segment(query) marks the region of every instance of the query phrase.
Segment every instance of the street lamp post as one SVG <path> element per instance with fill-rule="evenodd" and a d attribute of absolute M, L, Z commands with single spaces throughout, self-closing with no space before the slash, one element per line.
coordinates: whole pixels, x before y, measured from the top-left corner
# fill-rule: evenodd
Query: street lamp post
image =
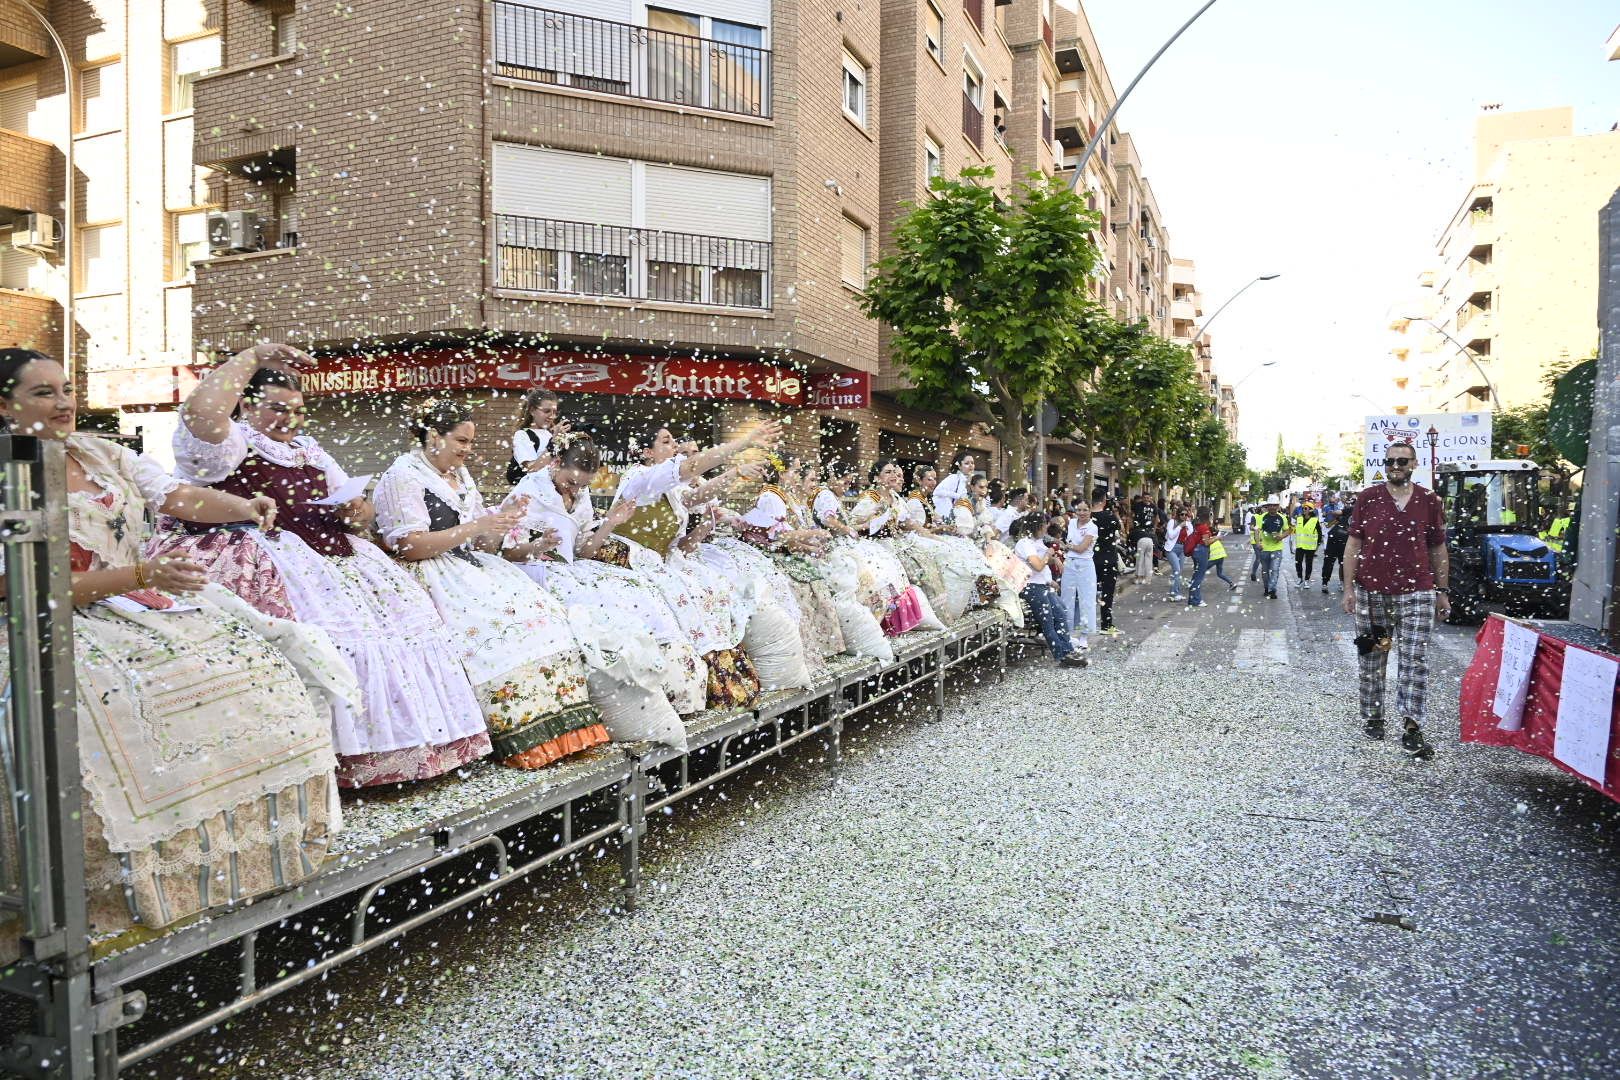
<path fill-rule="evenodd" d="M 1426 434 L 1426 440 L 1431 452 L 1431 490 L 1437 490 L 1437 449 L 1439 434 L 1437 427 L 1431 425 Z"/>
<path fill-rule="evenodd" d="M 1104 139 L 1118 111 L 1142 79 L 1158 60 L 1217 0 L 1208 0 L 1168 39 L 1164 42 L 1132 80 L 1110 109 L 1084 149 L 1069 183 L 1070 190 L 1074 191 L 1088 163 Z M 1046 484 L 1046 436 L 1039 430 L 1039 418 L 1043 410 L 1044 396 L 1036 405 L 1037 424 L 1035 446 L 1034 483 L 1038 491 L 1044 496 Z M 1087 478 L 1088 486 L 1093 479 Z"/>
<path fill-rule="evenodd" d="M 76 325 L 74 300 L 76 259 L 74 230 L 76 225 L 75 196 L 74 116 L 75 106 L 73 67 L 64 42 L 50 22 L 31 0 L 21 3 L 22 10 L 33 16 L 54 44 L 62 66 L 67 122 L 63 148 L 65 167 L 63 209 L 62 264 L 65 281 L 62 325 L 63 337 L 62 364 L 71 381 L 74 376 L 74 360 Z"/>
<path fill-rule="evenodd" d="M 1493 383 L 1474 352 L 1460 342 L 1437 323 L 1426 317 L 1404 315 L 1400 317 L 1409 321 L 1421 322 L 1431 327 L 1450 343 L 1471 362 L 1483 380 L 1490 394 L 1494 409 L 1501 412 L 1501 403 Z"/>
<path fill-rule="evenodd" d="M 1196 328 L 1192 336 L 1195 343 L 1207 332 L 1210 326 L 1219 316 L 1229 306 L 1251 287 L 1258 282 L 1271 281 L 1281 277 L 1279 273 L 1257 275 L 1225 301 L 1204 323 L 1201 327 Z"/>

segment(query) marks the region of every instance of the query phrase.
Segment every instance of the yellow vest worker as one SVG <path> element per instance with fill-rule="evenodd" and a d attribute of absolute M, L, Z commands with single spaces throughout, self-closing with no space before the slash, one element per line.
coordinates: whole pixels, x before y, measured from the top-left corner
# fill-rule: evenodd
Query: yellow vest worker
<path fill-rule="evenodd" d="M 1306 516 L 1297 521 L 1294 532 L 1296 549 L 1304 551 L 1315 551 L 1320 545 L 1320 519 L 1314 516 Z"/>
<path fill-rule="evenodd" d="M 1504 525 L 1510 525 L 1517 524 L 1517 514 L 1510 508 L 1504 507 L 1501 513 L 1500 519 L 1500 523 Z"/>
<path fill-rule="evenodd" d="M 1259 525 L 1260 531 L 1260 546 L 1262 551 L 1271 552 L 1283 550 L 1285 537 L 1293 531 L 1288 522 L 1286 516 L 1279 511 L 1269 511 L 1262 515 Z"/>
<path fill-rule="evenodd" d="M 1564 552 L 1565 538 L 1572 521 L 1571 515 L 1563 515 L 1552 520 L 1546 532 L 1542 534 L 1541 538 L 1553 552 Z"/>

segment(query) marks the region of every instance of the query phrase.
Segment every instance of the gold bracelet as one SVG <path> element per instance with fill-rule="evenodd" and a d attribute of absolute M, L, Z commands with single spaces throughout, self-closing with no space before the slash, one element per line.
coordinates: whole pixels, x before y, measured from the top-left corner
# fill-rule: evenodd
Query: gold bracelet
<path fill-rule="evenodd" d="M 148 588 L 148 581 L 145 572 L 143 562 L 137 559 L 134 569 L 135 583 L 137 589 L 144 589 Z"/>

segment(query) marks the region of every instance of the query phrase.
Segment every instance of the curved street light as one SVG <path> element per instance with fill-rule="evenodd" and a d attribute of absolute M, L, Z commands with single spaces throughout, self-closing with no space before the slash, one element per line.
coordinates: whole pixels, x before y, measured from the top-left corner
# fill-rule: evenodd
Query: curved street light
<path fill-rule="evenodd" d="M 1437 323 L 1427 317 L 1407 315 L 1402 314 L 1400 318 L 1410 322 L 1421 322 L 1431 327 L 1455 347 L 1464 356 L 1469 359 L 1485 383 L 1495 410 L 1501 412 L 1501 403 L 1495 387 L 1476 354 L 1460 342 Z"/>
<path fill-rule="evenodd" d="M 1200 327 L 1196 328 L 1192 335 L 1192 340 L 1196 343 L 1208 330 L 1210 325 L 1218 318 L 1221 313 L 1256 283 L 1275 280 L 1280 277 L 1279 273 L 1257 275 L 1225 301 Z"/>
<path fill-rule="evenodd" d="M 1277 365 L 1278 361 L 1274 360 L 1270 360 L 1261 363 L 1232 385 L 1233 392 L 1246 381 L 1262 369 Z"/>
<path fill-rule="evenodd" d="M 63 347 L 61 362 L 66 373 L 72 378 L 75 370 L 74 355 L 76 338 L 75 283 L 76 266 L 74 229 L 76 225 L 75 164 L 73 119 L 76 100 L 74 70 L 68 50 L 56 29 L 41 10 L 35 6 L 36 0 L 24 0 L 20 8 L 35 19 L 55 46 L 62 66 L 68 121 L 63 147 L 65 171 L 62 230 L 62 266 L 65 282 L 62 323 Z"/>

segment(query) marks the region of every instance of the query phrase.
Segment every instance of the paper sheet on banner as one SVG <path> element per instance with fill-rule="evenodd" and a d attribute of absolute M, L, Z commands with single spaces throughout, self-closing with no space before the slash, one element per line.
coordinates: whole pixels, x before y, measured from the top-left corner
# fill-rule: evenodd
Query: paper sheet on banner
<path fill-rule="evenodd" d="M 1565 654 L 1554 742 L 1554 758 L 1601 785 L 1605 780 L 1613 711 L 1614 690 L 1618 665 L 1615 660 L 1571 646 Z"/>
<path fill-rule="evenodd" d="M 1498 728 L 1508 731 L 1521 730 L 1531 672 L 1539 641 L 1539 635 L 1531 629 L 1516 622 L 1505 621 L 1501 661 L 1492 712 L 1498 717 Z"/>
<path fill-rule="evenodd" d="M 325 498 L 310 501 L 310 505 L 334 507 L 343 505 L 364 495 L 367 487 L 373 478 L 372 474 L 349 478 L 340 488 Z"/>

